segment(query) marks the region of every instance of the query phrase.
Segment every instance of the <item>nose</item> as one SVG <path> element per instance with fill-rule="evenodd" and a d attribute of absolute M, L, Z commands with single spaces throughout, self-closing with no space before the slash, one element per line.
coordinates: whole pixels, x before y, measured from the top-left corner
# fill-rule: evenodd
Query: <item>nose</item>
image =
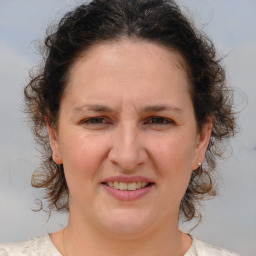
<path fill-rule="evenodd" d="M 145 163 L 148 159 L 148 155 L 144 146 L 143 139 L 140 135 L 140 131 L 137 127 L 130 125 L 122 125 L 114 132 L 111 148 L 108 157 L 111 162 L 115 165 L 117 165 L 123 170 L 129 171 L 134 170 L 139 166 Z"/>

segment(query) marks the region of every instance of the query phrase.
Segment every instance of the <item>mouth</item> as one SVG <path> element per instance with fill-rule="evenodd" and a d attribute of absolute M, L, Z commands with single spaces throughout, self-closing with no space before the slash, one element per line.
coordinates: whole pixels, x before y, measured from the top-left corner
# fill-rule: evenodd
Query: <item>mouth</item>
<path fill-rule="evenodd" d="M 126 177 L 128 176 L 120 176 L 116 177 L 111 177 L 100 183 L 108 194 L 116 199 L 123 201 L 127 201 L 134 200 L 141 198 L 142 198 L 148 194 L 152 191 L 155 184 L 153 181 L 144 177 L 136 176 Z"/>
<path fill-rule="evenodd" d="M 152 184 L 154 183 L 150 182 L 140 181 L 127 183 L 123 182 L 113 181 L 109 181 L 111 182 L 103 182 L 102 184 L 114 189 L 124 191 L 134 191 L 147 187 L 154 185 Z"/>

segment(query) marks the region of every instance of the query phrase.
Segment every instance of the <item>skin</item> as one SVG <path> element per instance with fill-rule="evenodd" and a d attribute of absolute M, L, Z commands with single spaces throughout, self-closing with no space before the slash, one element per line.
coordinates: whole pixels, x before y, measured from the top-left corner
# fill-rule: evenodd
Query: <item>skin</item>
<path fill-rule="evenodd" d="M 109 42 L 96 45 L 78 59 L 71 68 L 67 87 L 61 102 L 57 129 L 48 127 L 54 162 L 63 165 L 69 191 L 70 212 L 68 225 L 65 229 L 51 235 L 52 241 L 63 255 L 164 255 L 184 255 L 191 245 L 191 238 L 178 230 L 179 206 L 188 185 L 192 171 L 198 168 L 198 162 L 203 162 L 211 131 L 211 123 L 205 124 L 199 134 L 197 128 L 193 106 L 189 92 L 190 84 L 184 69 L 186 65 L 181 56 L 176 52 L 157 45 L 153 43 L 124 39 L 117 42 Z M 102 186 L 101 181 L 109 177 L 120 175 L 138 175 L 149 178 L 154 181 L 154 185 L 146 195 L 138 199 L 130 201 L 122 201 L 110 196 Z M 104 105 L 105 109 L 92 107 L 88 110 L 88 105 Z M 154 106 L 166 106 L 160 110 Z M 144 109 L 150 105 L 152 109 Z"/>

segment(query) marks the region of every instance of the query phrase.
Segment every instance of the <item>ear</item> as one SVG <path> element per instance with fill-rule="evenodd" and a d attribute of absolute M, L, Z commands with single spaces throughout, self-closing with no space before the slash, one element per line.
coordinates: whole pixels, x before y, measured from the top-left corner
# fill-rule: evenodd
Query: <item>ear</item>
<path fill-rule="evenodd" d="M 49 137 L 50 145 L 52 152 L 52 157 L 53 161 L 57 164 L 63 164 L 62 158 L 60 152 L 58 138 L 56 129 L 50 126 L 49 123 L 46 123 L 47 128 Z"/>
<path fill-rule="evenodd" d="M 198 169 L 198 165 L 199 163 L 203 163 L 205 159 L 205 153 L 207 149 L 211 137 L 212 127 L 212 119 L 211 119 L 205 124 L 204 124 L 202 128 L 200 133 L 198 133 L 198 135 L 196 143 L 195 158 L 194 157 L 193 170 L 194 170 Z"/>

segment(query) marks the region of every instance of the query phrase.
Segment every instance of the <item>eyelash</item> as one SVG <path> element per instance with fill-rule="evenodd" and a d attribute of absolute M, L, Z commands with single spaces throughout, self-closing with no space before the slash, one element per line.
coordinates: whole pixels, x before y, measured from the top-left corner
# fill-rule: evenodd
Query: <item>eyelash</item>
<path fill-rule="evenodd" d="M 150 124 L 158 126 L 159 125 L 163 126 L 168 125 L 174 123 L 172 120 L 162 117 L 160 117 L 154 116 L 149 118 L 150 122 L 149 122 Z M 158 123 L 154 122 L 157 120 L 158 121 L 162 120 L 160 121 L 162 122 Z"/>
<path fill-rule="evenodd" d="M 102 122 L 103 121 L 104 121 L 105 118 L 103 117 L 92 117 L 94 118 L 89 118 L 81 121 L 83 122 L 80 123 L 85 124 L 94 125 L 98 125 L 107 123 L 108 122 Z M 99 120 L 97 121 L 101 120 L 101 122 L 97 122 L 95 121 Z"/>
<path fill-rule="evenodd" d="M 149 124 L 155 126 L 167 126 L 171 124 L 175 124 L 176 123 L 172 120 L 167 118 L 155 116 L 153 116 L 149 118 L 142 124 Z M 82 124 L 91 125 L 97 126 L 110 124 L 112 122 L 108 122 L 105 117 L 93 117 L 81 121 Z"/>

